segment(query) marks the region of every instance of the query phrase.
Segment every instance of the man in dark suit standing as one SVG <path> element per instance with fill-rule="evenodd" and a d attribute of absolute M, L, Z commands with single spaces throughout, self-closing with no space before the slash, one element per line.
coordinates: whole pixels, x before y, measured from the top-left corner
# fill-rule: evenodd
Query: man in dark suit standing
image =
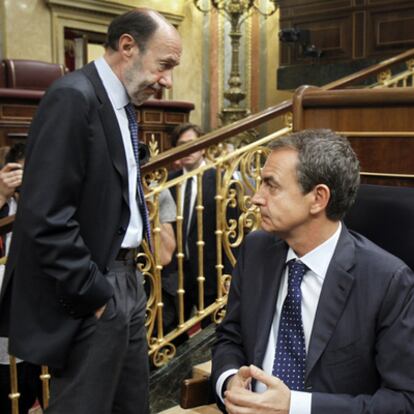
<path fill-rule="evenodd" d="M 139 105 L 160 89 L 171 87 L 171 70 L 180 62 L 181 40 L 175 28 L 156 12 L 146 9 L 136 9 L 114 19 L 109 27 L 105 54 L 102 58 L 59 80 L 46 92 L 30 129 L 25 170 L 20 200 L 2 294 L 2 326 L 6 326 L 10 340 L 10 353 L 33 363 L 50 365 L 52 373 L 49 413 L 68 414 L 148 413 L 148 356 L 144 323 L 146 303 L 141 274 L 136 271 L 135 262 L 136 251 L 144 235 L 149 237 L 149 221 L 140 178 L 136 115 L 132 104 Z"/>
<path fill-rule="evenodd" d="M 354 201 L 359 183 L 359 163 L 347 140 L 327 130 L 311 130 L 297 133 L 270 143 L 271 152 L 262 171 L 262 184 L 251 201 L 260 208 L 263 230 L 250 233 L 241 249 L 230 290 L 226 317 L 217 330 L 217 339 L 213 351 L 213 379 L 219 403 L 228 413 L 351 414 L 414 413 L 414 349 L 412 345 L 414 334 L 414 273 L 407 265 L 360 235 L 347 230 L 341 220 Z"/>

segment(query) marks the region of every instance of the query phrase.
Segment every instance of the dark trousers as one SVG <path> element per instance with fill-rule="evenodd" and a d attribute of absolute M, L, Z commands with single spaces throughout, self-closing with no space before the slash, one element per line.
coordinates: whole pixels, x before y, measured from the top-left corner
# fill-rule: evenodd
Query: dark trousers
<path fill-rule="evenodd" d="M 106 276 L 114 288 L 115 293 L 108 303 L 106 309 L 98 321 L 94 315 L 85 319 L 74 342 L 66 368 L 57 372 L 52 372 L 50 406 L 45 412 L 51 414 L 149 414 L 148 371 L 148 354 L 145 325 L 146 298 L 143 287 L 142 275 L 136 271 L 133 260 L 126 261 L 116 261 Z"/>
<path fill-rule="evenodd" d="M 19 414 L 27 414 L 28 411 L 33 405 L 37 399 L 41 400 L 42 388 L 40 377 L 41 371 L 40 367 L 27 362 L 21 362 L 17 364 L 18 392 L 20 393 L 19 402 Z M 10 365 L 0 365 L 0 414 L 7 414 L 11 413 L 11 401 L 9 397 L 10 389 Z"/>

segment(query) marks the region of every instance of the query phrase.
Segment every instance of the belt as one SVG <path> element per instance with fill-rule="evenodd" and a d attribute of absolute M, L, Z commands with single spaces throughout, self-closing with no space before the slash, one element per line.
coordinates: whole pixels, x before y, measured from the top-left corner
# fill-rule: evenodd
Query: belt
<path fill-rule="evenodd" d="M 135 259 L 137 254 L 137 248 L 120 248 L 115 258 L 116 261 L 121 261 L 126 260 Z"/>

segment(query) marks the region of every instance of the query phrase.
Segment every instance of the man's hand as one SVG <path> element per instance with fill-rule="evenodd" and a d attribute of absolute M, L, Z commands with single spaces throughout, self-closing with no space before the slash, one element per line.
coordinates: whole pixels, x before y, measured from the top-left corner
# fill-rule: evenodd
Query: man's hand
<path fill-rule="evenodd" d="M 251 380 L 250 367 L 244 366 L 243 365 L 235 375 L 231 377 L 227 384 L 226 389 L 226 390 L 230 390 L 235 388 L 239 388 L 250 389 Z"/>
<path fill-rule="evenodd" d="M 23 170 L 21 165 L 17 163 L 7 163 L 0 171 L 0 195 L 1 207 L 6 202 L 9 197 L 11 197 L 16 190 L 21 184 L 23 175 Z"/>
<path fill-rule="evenodd" d="M 252 365 L 249 367 L 242 367 L 239 371 L 229 382 L 225 396 L 225 403 L 226 409 L 229 414 L 288 414 L 290 407 L 290 390 L 281 380 L 275 377 L 268 375 L 263 371 Z M 241 386 L 236 386 L 247 381 L 246 377 L 253 378 L 265 384 L 268 389 L 263 393 L 255 393 Z M 232 383 L 234 379 L 234 387 Z M 243 369 L 242 373 L 239 372 Z"/>
<path fill-rule="evenodd" d="M 98 308 L 95 312 L 95 317 L 99 320 L 102 315 L 103 314 L 105 310 L 107 305 L 106 304 L 104 305 L 100 308 Z"/>

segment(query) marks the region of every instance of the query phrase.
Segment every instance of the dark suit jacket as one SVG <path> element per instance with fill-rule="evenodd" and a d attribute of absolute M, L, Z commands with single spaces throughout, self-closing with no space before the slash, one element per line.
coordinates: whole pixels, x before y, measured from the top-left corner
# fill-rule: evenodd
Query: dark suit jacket
<path fill-rule="evenodd" d="M 129 220 L 128 181 L 125 155 L 120 129 L 111 104 L 93 63 L 66 76 L 52 85 L 43 98 L 30 128 L 22 189 L 1 298 L 2 331 L 10 336 L 10 353 L 31 362 L 56 367 L 64 366 L 69 349 L 83 318 L 105 304 L 113 294 L 113 289 L 104 276 L 120 247 Z"/>
<path fill-rule="evenodd" d="M 375 414 L 414 413 L 414 407 L 414 295 L 414 273 L 399 259 L 386 252 L 359 234 L 350 232 L 344 227 L 324 281 L 317 309 L 308 352 L 305 383 L 306 390 L 312 393 L 312 414 Z M 241 251 L 233 276 L 226 317 L 217 330 L 217 340 L 213 348 L 213 385 L 224 371 L 244 365 L 254 364 L 261 367 L 275 310 L 278 289 L 286 258 L 288 245 L 267 232 L 257 231 L 247 237 Z"/>

